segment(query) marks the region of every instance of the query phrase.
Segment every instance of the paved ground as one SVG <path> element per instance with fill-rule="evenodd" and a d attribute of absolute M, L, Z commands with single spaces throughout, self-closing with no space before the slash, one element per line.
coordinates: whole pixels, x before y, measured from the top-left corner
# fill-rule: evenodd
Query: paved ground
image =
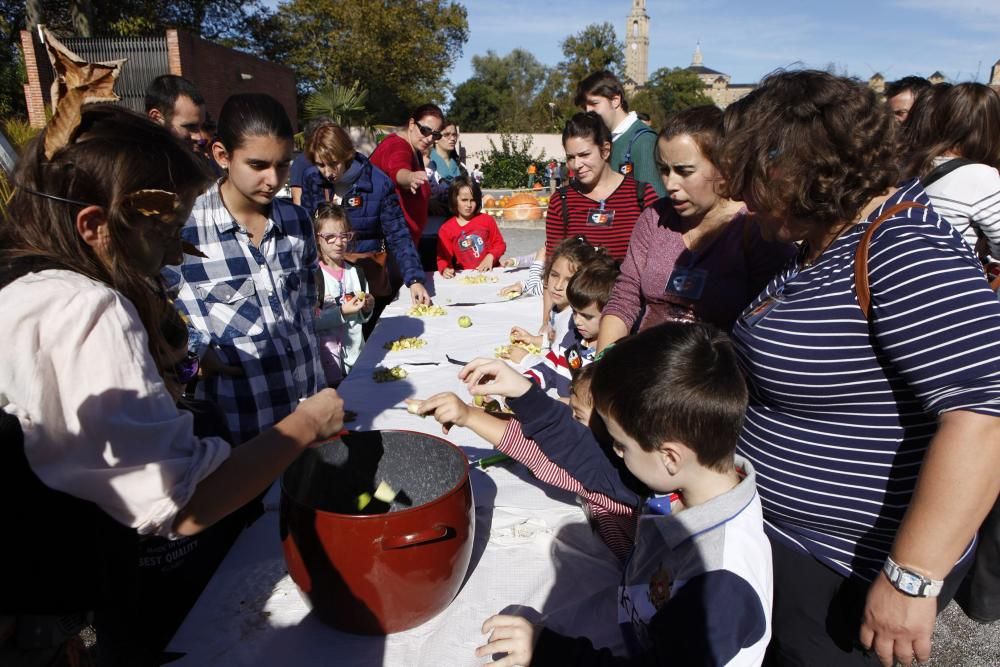
<path fill-rule="evenodd" d="M 990 626 L 983 626 L 968 619 L 957 605 L 953 603 L 940 615 L 934 637 L 934 656 L 929 664 L 935 667 L 1000 667 L 1000 622 Z M 507 255 L 521 255 L 533 252 L 544 243 L 544 231 L 540 224 L 533 228 L 520 225 L 514 226 L 501 223 L 501 229 L 508 246 Z"/>

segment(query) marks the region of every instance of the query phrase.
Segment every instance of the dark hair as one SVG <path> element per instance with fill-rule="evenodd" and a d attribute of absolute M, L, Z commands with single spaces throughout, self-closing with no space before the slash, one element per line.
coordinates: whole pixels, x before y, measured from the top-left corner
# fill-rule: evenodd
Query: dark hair
<path fill-rule="evenodd" d="M 667 140 L 680 136 L 690 136 L 704 156 L 715 166 L 718 157 L 719 147 L 722 143 L 723 125 L 723 111 L 714 105 L 703 105 L 690 108 L 677 112 L 670 116 L 658 136 L 658 140 Z M 658 149 L 654 154 L 658 168 L 663 166 Z"/>
<path fill-rule="evenodd" d="M 463 187 L 469 187 L 476 205 L 474 215 L 479 213 L 481 209 L 483 196 L 480 186 L 471 178 L 464 175 L 453 178 L 448 191 L 448 200 L 451 211 L 457 211 L 457 200 Z"/>
<path fill-rule="evenodd" d="M 816 70 L 780 71 L 766 77 L 755 91 L 727 107 L 724 117 L 724 138 L 716 163 L 725 180 L 722 189 L 725 196 L 746 202 L 751 210 L 801 220 L 828 227 L 857 218 L 862 208 L 874 197 L 898 182 L 896 123 L 889 109 L 870 87 L 859 81 Z"/>
<path fill-rule="evenodd" d="M 600 70 L 589 75 L 578 84 L 574 100 L 574 104 L 578 107 L 585 108 L 587 96 L 597 96 L 604 97 L 610 100 L 616 96 L 620 98 L 622 110 L 628 113 L 629 109 L 624 88 L 620 80 L 612 72 L 605 70 Z"/>
<path fill-rule="evenodd" d="M 229 153 L 241 147 L 248 137 L 263 136 L 271 136 L 292 141 L 294 133 L 290 120 L 283 106 L 274 98 L 266 94 L 247 93 L 233 95 L 227 99 L 222 108 L 218 122 L 218 139 Z"/>
<path fill-rule="evenodd" d="M 693 450 L 702 466 L 719 471 L 730 470 L 748 399 L 747 389 L 732 345 L 727 335 L 709 324 L 670 322 L 650 328 L 607 349 L 596 367 L 591 385 L 594 407 L 603 416 L 612 418 L 625 433 L 647 451 L 655 451 L 666 441 L 679 442 Z"/>
<path fill-rule="evenodd" d="M 587 308 L 591 303 L 598 303 L 598 309 L 603 309 L 608 302 L 616 280 L 620 272 L 614 261 L 608 255 L 605 262 L 601 257 L 592 260 L 578 269 L 569 282 L 566 289 L 567 300 L 573 309 L 580 310 Z"/>
<path fill-rule="evenodd" d="M 423 104 L 414 109 L 410 116 L 410 120 L 418 122 L 423 118 L 430 116 L 440 119 L 442 123 L 442 129 L 444 128 L 445 118 L 443 111 L 436 104 Z"/>
<path fill-rule="evenodd" d="M 570 394 L 574 393 L 584 384 L 588 384 L 592 381 L 594 372 L 596 365 L 592 363 L 583 366 L 573 374 L 569 387 Z"/>
<path fill-rule="evenodd" d="M 567 259 L 574 267 L 574 272 L 579 270 L 585 265 L 596 259 L 605 258 L 609 261 L 613 261 L 605 248 L 592 246 L 582 235 L 565 239 L 558 244 L 551 253 L 547 255 L 543 271 L 543 282 L 547 282 L 549 272 L 556 259 L 562 257 Z"/>
<path fill-rule="evenodd" d="M 916 99 L 932 85 L 928 79 L 916 76 L 907 76 L 895 81 L 889 82 L 885 85 L 884 93 L 887 100 L 904 92 L 910 91 Z"/>
<path fill-rule="evenodd" d="M 580 112 L 575 114 L 567 121 L 562 134 L 562 142 L 564 146 L 569 138 L 578 138 L 589 139 L 598 147 L 612 143 L 612 137 L 610 129 L 606 126 L 600 116 L 594 112 Z"/>
<path fill-rule="evenodd" d="M 935 159 L 951 151 L 966 159 L 1000 169 L 1000 96 L 991 87 L 978 83 L 968 82 L 952 86 L 945 84 L 933 88 L 918 99 L 903 128 L 909 151 L 905 173 L 912 177 L 925 177 L 933 168 Z"/>
<path fill-rule="evenodd" d="M 345 209 L 341 205 L 330 202 L 325 202 L 319 205 L 314 215 L 314 227 L 318 230 L 321 221 L 328 219 L 335 220 L 342 222 L 346 225 L 349 230 L 353 229 Z"/>
<path fill-rule="evenodd" d="M 173 115 L 174 108 L 177 98 L 182 95 L 190 98 L 195 105 L 202 106 L 206 103 L 204 98 L 191 81 L 180 76 L 168 74 L 155 78 L 148 86 L 145 92 L 145 109 L 147 113 L 154 108 L 160 111 L 165 120 L 169 123 Z"/>
<path fill-rule="evenodd" d="M 46 158 L 43 150 L 49 128 L 24 149 L 14 178 L 16 186 L 0 226 L 0 261 L 6 263 L 25 258 L 40 259 L 83 275 L 118 291 L 134 305 L 149 337 L 149 350 L 161 369 L 172 352 L 164 336 L 165 309 L 171 309 L 156 278 L 131 265 L 133 237 L 149 223 L 145 215 L 131 206 L 128 195 L 141 190 L 163 190 L 175 193 L 190 203 L 212 180 L 203 161 L 164 127 L 147 117 L 113 105 L 85 105 L 81 110 L 81 120 L 65 145 Z M 99 206 L 106 211 L 110 243 L 106 262 L 78 235 L 75 218 L 83 206 L 32 193 L 28 191 Z"/>

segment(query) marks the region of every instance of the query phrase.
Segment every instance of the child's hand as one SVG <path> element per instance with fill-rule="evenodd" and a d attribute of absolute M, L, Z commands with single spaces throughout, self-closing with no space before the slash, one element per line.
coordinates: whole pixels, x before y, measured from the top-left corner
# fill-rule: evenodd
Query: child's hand
<path fill-rule="evenodd" d="M 485 664 L 500 667 L 528 666 L 531 662 L 535 646 L 541 630 L 522 617 L 507 615 L 494 615 L 486 620 L 482 627 L 483 634 L 490 635 L 488 643 L 476 649 L 475 654 L 478 657 L 490 656 L 496 653 L 506 653 L 505 657 L 497 661 Z"/>
<path fill-rule="evenodd" d="M 433 416 L 443 426 L 442 431 L 447 435 L 452 425 L 466 426 L 471 408 L 455 394 L 451 392 L 442 392 L 417 403 L 415 410 L 417 414 Z"/>
<path fill-rule="evenodd" d="M 511 328 L 510 337 L 512 343 L 520 343 L 529 344 L 541 347 L 542 343 L 542 336 L 538 335 L 533 335 L 524 329 L 516 326 Z"/>
<path fill-rule="evenodd" d="M 505 286 L 497 293 L 502 297 L 507 297 L 516 298 L 516 296 L 520 296 L 523 291 L 524 287 L 522 282 L 517 282 L 510 285 Z"/>
<path fill-rule="evenodd" d="M 441 271 L 441 276 L 446 279 L 450 279 L 454 277 L 456 273 L 454 267 L 448 267 Z"/>
<path fill-rule="evenodd" d="M 485 272 L 490 271 L 493 267 L 494 262 L 494 258 L 491 253 L 487 253 L 487 254 L 479 264 L 475 270 L 481 272 Z"/>
<path fill-rule="evenodd" d="M 364 304 L 362 309 L 365 313 L 369 313 L 373 310 L 375 303 L 374 297 L 371 293 L 367 293 L 364 300 Z"/>
<path fill-rule="evenodd" d="M 513 345 L 509 346 L 506 358 L 515 363 L 520 364 L 527 355 L 528 357 L 528 351 L 522 347 Z"/>
<path fill-rule="evenodd" d="M 547 322 L 542 325 L 538 331 L 540 342 L 534 343 L 541 348 L 543 345 L 542 341 L 551 342 L 555 334 L 553 327 Z"/>
<path fill-rule="evenodd" d="M 357 313 L 361 311 L 367 299 L 365 300 L 358 299 L 355 294 L 346 294 L 343 298 L 341 308 L 342 314 L 346 317 Z"/>
<path fill-rule="evenodd" d="M 477 358 L 462 368 L 459 374 L 459 379 L 465 381 L 471 395 L 498 395 L 513 398 L 519 397 L 526 393 L 531 387 L 531 381 L 509 365 L 501 360 L 493 359 Z"/>
<path fill-rule="evenodd" d="M 507 258 L 502 258 L 501 262 L 501 266 L 507 268 L 512 268 L 517 266 L 517 258 L 513 257 L 505 257 Z"/>

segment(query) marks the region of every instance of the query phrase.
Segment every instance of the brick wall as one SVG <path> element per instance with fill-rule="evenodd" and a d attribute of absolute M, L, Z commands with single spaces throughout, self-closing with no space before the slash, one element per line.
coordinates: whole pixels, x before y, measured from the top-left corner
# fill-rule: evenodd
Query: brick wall
<path fill-rule="evenodd" d="M 217 119 L 223 103 L 230 95 L 238 93 L 267 93 L 276 98 L 284 107 L 294 123 L 297 116 L 296 99 L 296 81 L 291 69 L 199 38 L 182 31 L 168 30 L 166 34 L 168 54 L 168 70 L 160 73 L 181 75 L 191 80 L 203 94 L 208 112 Z M 28 83 L 24 87 L 30 123 L 34 127 L 43 127 L 46 121 L 44 107 L 48 102 L 53 73 L 46 52 L 33 31 L 21 31 L 21 45 L 26 66 Z"/>
<path fill-rule="evenodd" d="M 167 30 L 168 58 L 171 72 L 185 77 L 193 82 L 205 98 L 208 112 L 217 119 L 223 103 L 230 95 L 238 93 L 266 93 L 277 99 L 283 106 L 294 124 L 297 117 L 296 94 L 296 81 L 291 69 L 199 38 L 181 31 Z"/>
<path fill-rule="evenodd" d="M 52 82 L 52 69 L 43 45 L 41 44 L 34 31 L 21 30 L 19 35 L 26 68 L 28 82 L 24 86 L 24 92 L 30 126 L 37 128 L 44 127 L 46 122 L 45 111 L 45 105 L 49 98 L 50 87 Z"/>

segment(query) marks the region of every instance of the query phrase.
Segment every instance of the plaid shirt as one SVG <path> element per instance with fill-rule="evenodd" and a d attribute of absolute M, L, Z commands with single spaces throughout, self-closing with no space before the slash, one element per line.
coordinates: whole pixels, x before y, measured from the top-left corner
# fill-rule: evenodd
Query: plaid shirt
<path fill-rule="evenodd" d="M 242 377 L 217 376 L 200 380 L 196 396 L 213 401 L 225 416 L 236 443 L 246 441 L 292 412 L 299 400 L 318 392 L 323 376 L 313 325 L 313 311 L 318 298 L 316 283 L 317 252 L 312 224 L 302 208 L 274 199 L 260 248 L 250 245 L 246 230 L 236 222 L 223 203 L 217 185 L 199 197 L 181 237 L 193 244 L 208 258 L 186 256 L 181 267 L 170 267 L 164 272 L 168 284 L 177 293 L 177 304 L 189 318 L 192 334 L 188 346 L 201 356 L 211 345 L 224 364 L 243 368 Z"/>

